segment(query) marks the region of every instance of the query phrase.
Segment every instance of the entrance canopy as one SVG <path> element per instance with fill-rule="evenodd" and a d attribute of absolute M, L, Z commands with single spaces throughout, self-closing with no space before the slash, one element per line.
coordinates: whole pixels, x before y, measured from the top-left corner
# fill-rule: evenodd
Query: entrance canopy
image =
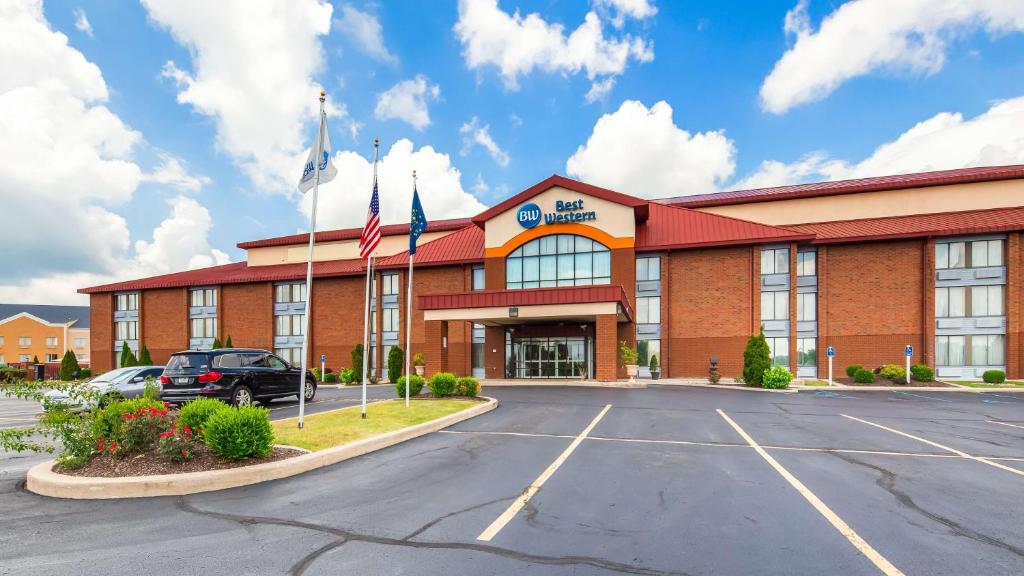
<path fill-rule="evenodd" d="M 619 322 L 628 322 L 634 317 L 624 290 L 618 285 L 601 285 L 488 291 L 478 291 L 454 294 L 419 295 L 419 304 L 424 313 L 424 320 L 469 321 L 486 325 L 513 325 L 557 321 L 594 321 L 598 316 L 615 315 Z"/>

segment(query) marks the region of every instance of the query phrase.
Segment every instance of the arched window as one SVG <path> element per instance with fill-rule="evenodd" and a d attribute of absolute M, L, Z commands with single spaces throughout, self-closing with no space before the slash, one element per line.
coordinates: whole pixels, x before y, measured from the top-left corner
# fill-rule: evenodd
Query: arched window
<path fill-rule="evenodd" d="M 564 286 L 577 286 L 610 283 L 611 278 L 610 253 L 608 248 L 601 243 L 582 236 L 563 234 L 540 237 L 523 244 L 506 258 L 506 289 L 514 289 Z"/>

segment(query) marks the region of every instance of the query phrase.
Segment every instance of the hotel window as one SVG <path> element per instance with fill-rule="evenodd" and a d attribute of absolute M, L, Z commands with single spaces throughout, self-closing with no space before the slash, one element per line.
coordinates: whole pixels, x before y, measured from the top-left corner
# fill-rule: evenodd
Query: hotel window
<path fill-rule="evenodd" d="M 936 339 L 936 365 L 941 366 L 963 366 L 965 363 L 965 336 L 938 336 Z"/>
<path fill-rule="evenodd" d="M 216 318 L 193 318 L 191 321 L 191 338 L 215 338 L 217 330 L 216 322 Z"/>
<path fill-rule="evenodd" d="M 46 337 L 45 342 L 46 347 L 51 348 L 57 347 L 58 341 L 57 337 Z"/>
<path fill-rule="evenodd" d="M 652 297 L 640 297 L 636 298 L 636 320 L 637 324 L 660 324 L 660 296 L 654 296 Z"/>
<path fill-rule="evenodd" d="M 797 343 L 797 351 L 798 357 L 797 362 L 799 367 L 816 367 L 817 361 L 816 338 L 798 338 Z"/>
<path fill-rule="evenodd" d="M 6 362 L 3 354 L 0 354 L 0 366 L 5 366 L 6 364 Z"/>
<path fill-rule="evenodd" d="M 76 337 L 73 341 L 73 347 L 78 348 L 82 348 L 87 346 L 87 339 L 82 337 Z M 2 338 L 0 338 L 0 345 L 2 345 Z"/>
<path fill-rule="evenodd" d="M 935 289 L 936 317 L 942 318 L 953 317 L 965 317 L 965 305 L 966 301 L 965 296 L 966 291 L 965 287 L 941 287 Z"/>
<path fill-rule="evenodd" d="M 769 346 L 773 365 L 780 365 L 785 367 L 789 367 L 789 346 L 787 337 L 770 337 L 765 339 Z"/>
<path fill-rule="evenodd" d="M 47 354 L 46 355 L 46 362 L 57 362 L 58 360 L 58 354 L 49 353 Z"/>
<path fill-rule="evenodd" d="M 472 290 L 476 291 L 485 289 L 485 270 L 483 266 L 474 266 L 472 269 Z"/>
<path fill-rule="evenodd" d="M 0 336 L 0 347 L 3 347 L 5 341 L 3 336 Z"/>
<path fill-rule="evenodd" d="M 1003 316 L 1003 286 L 997 285 L 995 286 L 974 286 L 970 288 L 971 296 L 971 311 L 970 315 L 973 317 L 984 316 Z"/>
<path fill-rule="evenodd" d="M 19 337 L 19 346 L 22 347 L 27 347 L 31 345 L 31 341 L 32 341 L 31 337 Z"/>
<path fill-rule="evenodd" d="M 779 291 L 775 292 L 762 292 L 761 297 L 761 320 L 786 320 L 789 316 L 788 312 L 789 294 L 787 291 Z"/>
<path fill-rule="evenodd" d="M 293 365 L 301 365 L 301 348 L 279 348 L 274 351 L 275 355 Z"/>
<path fill-rule="evenodd" d="M 115 323 L 115 332 L 117 340 L 137 340 L 138 321 L 122 321 Z"/>
<path fill-rule="evenodd" d="M 994 267 L 1003 265 L 1002 240 L 983 240 L 970 242 L 970 265 L 972 268 L 981 267 Z"/>
<path fill-rule="evenodd" d="M 797 252 L 797 276 L 816 276 L 816 252 L 813 251 Z"/>
<path fill-rule="evenodd" d="M 816 321 L 816 293 L 797 293 L 797 321 Z"/>
<path fill-rule="evenodd" d="M 193 289 L 191 292 L 191 307 L 207 307 L 216 306 L 216 289 Z"/>
<path fill-rule="evenodd" d="M 115 298 L 115 311 L 129 311 L 138 309 L 138 293 L 123 293 L 121 294 L 117 294 Z"/>
<path fill-rule="evenodd" d="M 276 321 L 276 336 L 301 336 L 303 333 L 303 314 L 294 314 L 290 315 L 280 315 L 275 317 Z"/>
<path fill-rule="evenodd" d="M 650 359 L 651 355 L 658 356 L 659 366 L 662 360 L 660 346 L 660 340 L 638 340 L 637 343 L 638 359 L 637 361 L 639 366 L 644 367 L 649 367 Z"/>
<path fill-rule="evenodd" d="M 399 275 L 395 273 L 381 275 L 383 283 L 382 287 L 383 291 L 383 295 L 394 295 L 398 294 L 399 288 Z"/>
<path fill-rule="evenodd" d="M 780 248 L 778 249 L 763 249 L 761 253 L 761 275 L 778 274 L 784 274 L 788 273 L 789 267 L 789 248 Z"/>
<path fill-rule="evenodd" d="M 945 269 L 990 267 L 1003 266 L 1003 240 L 979 240 L 975 241 L 944 242 L 936 244 L 936 269 Z"/>
<path fill-rule="evenodd" d="M 1005 337 L 1002 335 L 971 335 L 971 353 L 970 364 L 974 366 L 998 366 L 1004 364 Z"/>
<path fill-rule="evenodd" d="M 660 257 L 654 257 L 638 257 L 636 260 L 636 282 L 660 280 Z"/>
<path fill-rule="evenodd" d="M 280 284 L 275 286 L 275 303 L 290 303 L 305 302 L 306 298 L 306 288 L 304 283 L 292 283 L 290 284 Z"/>
<path fill-rule="evenodd" d="M 607 247 L 586 237 L 571 235 L 551 235 L 532 240 L 519 247 L 506 258 L 506 289 L 513 289 L 562 286 L 575 286 L 610 283 L 611 279 L 610 253 Z"/>
<path fill-rule="evenodd" d="M 400 312 L 398 309 L 390 308 L 386 308 L 382 310 L 383 314 L 383 321 L 382 332 L 397 332 L 399 329 L 399 324 Z"/>
<path fill-rule="evenodd" d="M 23 362 L 23 363 L 32 361 L 32 355 L 23 354 L 19 356 L 19 362 Z"/>

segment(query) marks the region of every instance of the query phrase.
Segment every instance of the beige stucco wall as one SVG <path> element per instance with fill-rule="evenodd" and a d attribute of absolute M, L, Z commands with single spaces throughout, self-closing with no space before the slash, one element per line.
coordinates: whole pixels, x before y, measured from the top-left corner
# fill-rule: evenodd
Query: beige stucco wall
<path fill-rule="evenodd" d="M 635 221 L 633 208 L 591 196 L 567 190 L 560 187 L 554 187 L 528 200 L 539 206 L 544 214 L 555 211 L 555 202 L 559 200 L 571 202 L 581 199 L 585 202 L 583 211 L 596 211 L 596 220 L 582 223 L 599 229 L 616 238 L 633 238 L 635 234 Z M 485 248 L 498 248 L 526 230 L 516 221 L 516 215 L 520 205 L 516 205 L 487 221 L 485 227 Z M 546 225 L 543 220 L 536 228 L 549 228 L 552 234 L 557 233 L 561 224 Z"/>
<path fill-rule="evenodd" d="M 308 252 L 308 244 L 254 248 L 247 251 L 248 266 L 263 266 L 290 263 L 305 263 Z M 314 261 L 322 261 L 351 259 L 358 258 L 358 239 L 342 241 L 319 243 L 314 246 Z M 380 257 L 389 256 L 408 250 L 408 235 L 383 236 L 380 244 L 375 252 L 375 256 Z M 419 245 L 451 234 L 454 231 L 426 232 L 420 237 Z"/>
<path fill-rule="evenodd" d="M 1024 180 L 1006 180 L 1000 181 L 949 185 L 851 194 L 702 208 L 698 210 L 773 225 L 777 225 L 871 218 L 927 213 L 935 213 L 1009 207 L 1024 206 Z"/>
<path fill-rule="evenodd" d="M 618 306 L 617 302 L 597 302 L 593 303 L 562 304 L 556 305 L 519 305 L 516 321 L 531 319 L 556 318 L 563 320 L 577 318 L 583 320 L 593 320 L 597 315 L 618 314 Z M 424 320 L 471 321 L 497 322 L 510 319 L 509 312 L 509 307 L 484 307 L 476 308 L 433 310 L 424 311 Z"/>

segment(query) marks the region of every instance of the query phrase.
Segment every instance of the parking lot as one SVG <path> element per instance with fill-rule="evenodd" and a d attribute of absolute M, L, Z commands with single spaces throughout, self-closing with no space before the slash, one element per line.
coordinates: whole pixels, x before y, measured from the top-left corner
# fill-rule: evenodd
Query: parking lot
<path fill-rule="evenodd" d="M 812 391 L 791 394 L 667 387 L 636 389 L 519 387 L 484 389 L 502 402 L 497 411 L 388 449 L 296 477 L 255 486 L 178 498 L 90 502 L 47 499 L 23 491 L 24 472 L 43 457 L 5 455 L 0 462 L 0 574 L 286 574 L 880 574 L 1024 574 L 1024 395 L 1008 393 L 882 392 Z M 355 403 L 358 389 L 324 390 L 310 412 Z M 274 417 L 292 416 L 294 407 L 274 404 Z M 389 388 L 375 388 L 373 396 L 389 396 Z"/>

